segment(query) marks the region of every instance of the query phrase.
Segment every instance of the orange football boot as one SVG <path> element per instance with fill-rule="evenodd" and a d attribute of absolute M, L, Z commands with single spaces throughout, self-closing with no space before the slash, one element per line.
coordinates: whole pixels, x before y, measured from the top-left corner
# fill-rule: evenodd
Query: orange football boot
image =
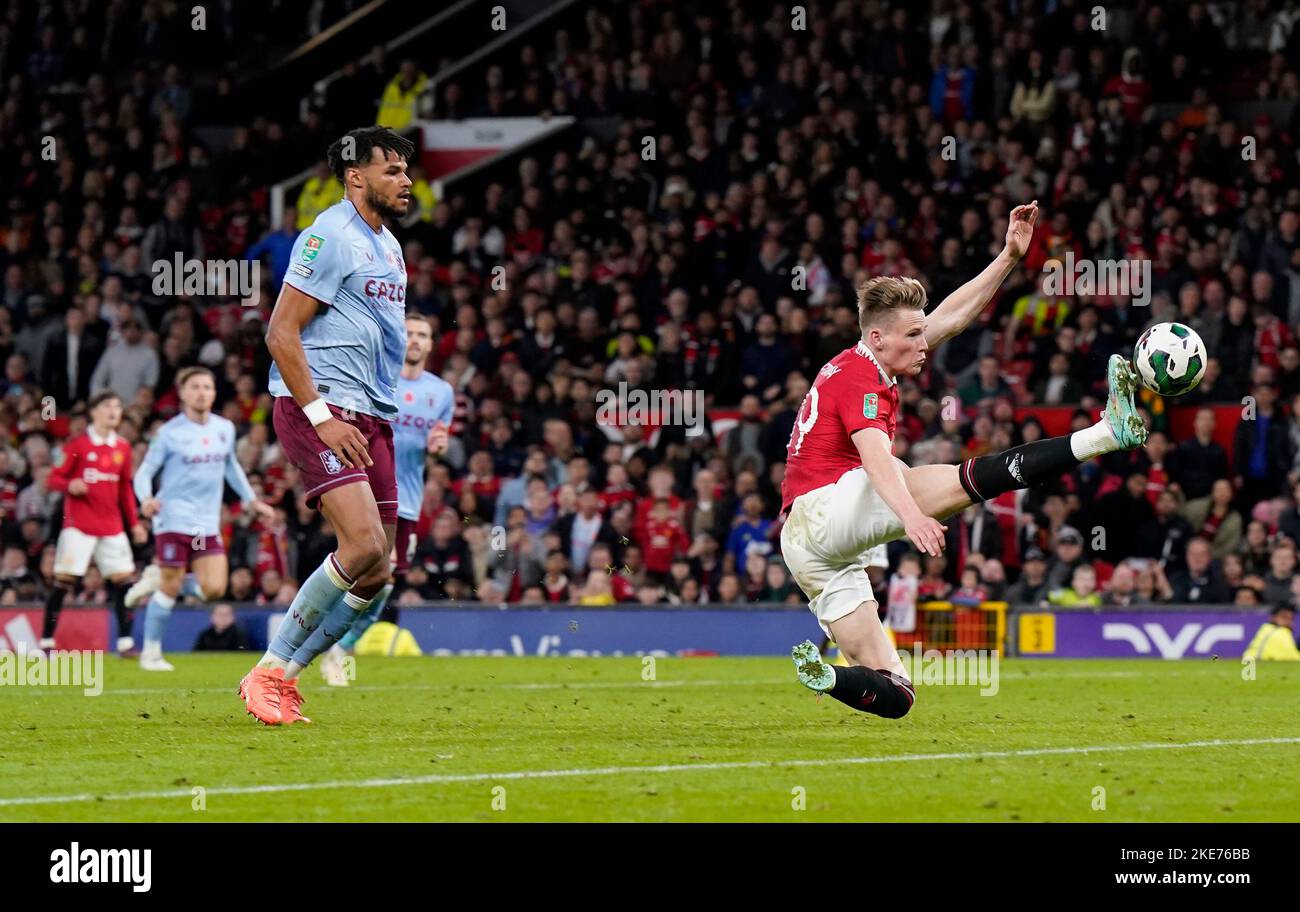
<path fill-rule="evenodd" d="M 301 712 L 301 707 L 304 701 L 302 696 L 297 686 L 297 678 L 293 679 L 284 679 L 281 684 L 280 697 L 280 709 L 284 724 L 291 724 L 295 722 L 311 723 L 310 718 L 304 716 Z"/>
<path fill-rule="evenodd" d="M 271 725 L 282 724 L 282 689 L 284 682 L 284 673 L 283 669 L 258 666 L 252 669 L 240 682 L 239 695 L 244 699 L 248 712 L 264 724 Z"/>

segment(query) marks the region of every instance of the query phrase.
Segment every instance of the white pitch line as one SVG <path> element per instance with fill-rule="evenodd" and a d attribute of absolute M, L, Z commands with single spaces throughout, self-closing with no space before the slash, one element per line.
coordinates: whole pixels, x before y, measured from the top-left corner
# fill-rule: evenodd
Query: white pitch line
<path fill-rule="evenodd" d="M 1300 744 L 1300 737 L 1161 743 L 1163 742 L 1079 747 L 1038 748 L 1004 751 L 959 752 L 847 758 L 770 761 L 746 761 L 550 770 L 528 770 L 491 773 L 447 774 L 375 779 L 206 788 L 205 795 L 244 795 L 334 789 L 363 789 L 440 784 L 641 774 L 662 774 L 784 767 L 794 768 L 958 760 L 997 759 L 1060 755 L 1068 755 L 1288 744 Z M 67 795 L 0 798 L 0 807 L 31 805 L 194 797 L 192 788 L 98 795 L 87 793 Z"/>

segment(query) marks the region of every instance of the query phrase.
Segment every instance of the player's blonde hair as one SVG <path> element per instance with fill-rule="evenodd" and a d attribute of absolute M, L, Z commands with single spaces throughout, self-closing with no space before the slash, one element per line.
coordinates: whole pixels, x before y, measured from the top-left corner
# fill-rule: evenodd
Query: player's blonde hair
<path fill-rule="evenodd" d="M 899 309 L 924 309 L 927 302 L 925 289 L 918 280 L 906 277 L 888 276 L 878 276 L 866 280 L 859 288 L 857 294 L 860 331 L 865 335 L 871 326 L 877 326 Z"/>
<path fill-rule="evenodd" d="M 204 366 L 187 366 L 178 371 L 175 383 L 177 390 L 183 389 L 188 380 L 196 376 L 206 376 L 215 382 L 215 375 L 210 369 Z"/>

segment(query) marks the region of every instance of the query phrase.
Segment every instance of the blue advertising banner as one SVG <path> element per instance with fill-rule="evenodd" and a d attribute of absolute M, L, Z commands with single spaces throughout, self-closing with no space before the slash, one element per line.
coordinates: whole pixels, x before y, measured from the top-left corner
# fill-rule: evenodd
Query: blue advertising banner
<path fill-rule="evenodd" d="M 1072 658 L 1123 658 L 1128 657 L 1173 659 L 1221 657 L 1239 659 L 1254 634 L 1267 619 L 1267 611 L 1256 609 L 1222 610 L 1082 611 L 1028 612 L 1019 615 L 1019 654 L 1024 656 Z"/>
<path fill-rule="evenodd" d="M 668 656 L 700 653 L 726 655 L 788 655 L 790 648 L 806 638 L 819 643 L 822 634 L 812 614 L 803 606 L 771 606 L 709 607 L 681 610 L 666 606 L 596 608 L 560 605 L 541 607 L 512 606 L 508 609 L 455 607 L 403 608 L 399 626 L 411 631 L 425 655 L 631 656 L 636 655 Z M 190 651 L 199 633 L 209 625 L 206 612 L 176 609 L 163 642 L 165 652 Z M 254 649 L 265 649 L 270 624 L 278 622 L 283 613 L 262 608 L 238 609 L 238 622 L 249 635 Z"/>
<path fill-rule="evenodd" d="M 412 634 L 425 655 L 604 656 L 719 654 L 724 655 L 788 655 L 790 647 L 807 638 L 820 643 L 821 632 L 811 613 L 801 606 L 766 605 L 709 606 L 684 610 L 668 606 L 621 605 L 605 608 L 559 605 L 499 608 L 456 604 L 402 609 L 400 624 Z M 1260 609 L 1185 610 L 1168 607 L 1147 611 L 1082 611 L 1022 612 L 1013 616 L 1018 632 L 1016 654 L 1026 657 L 1087 658 L 1239 658 L 1268 613 Z M 164 641 L 165 652 L 189 651 L 209 620 L 203 610 L 175 610 Z M 252 606 L 237 609 L 238 623 L 246 630 L 254 650 L 263 650 L 284 611 Z"/>

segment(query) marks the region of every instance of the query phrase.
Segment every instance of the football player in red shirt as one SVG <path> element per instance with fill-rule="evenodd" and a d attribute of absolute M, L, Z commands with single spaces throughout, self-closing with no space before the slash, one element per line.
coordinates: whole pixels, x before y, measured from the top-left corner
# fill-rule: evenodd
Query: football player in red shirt
<path fill-rule="evenodd" d="M 109 598 L 118 620 L 118 651 L 125 654 L 133 649 L 132 614 L 124 605 L 128 582 L 136 569 L 127 527 L 137 545 L 145 543 L 147 532 L 139 522 L 132 486 L 132 445 L 115 433 L 123 413 L 120 397 L 109 389 L 94 394 L 89 402 L 91 422 L 85 433 L 67 442 L 49 476 L 48 489 L 63 492 L 63 526 L 57 541 L 54 571 L 55 581 L 46 601 L 40 648 L 53 649 L 56 629 L 63 602 L 86 571 L 92 558 L 108 583 Z"/>
<path fill-rule="evenodd" d="M 945 545 L 943 519 L 1002 493 L 1055 480 L 1078 464 L 1112 451 L 1141 447 L 1148 432 L 1132 398 L 1138 383 L 1135 370 L 1122 356 L 1114 355 L 1108 367 L 1109 399 L 1099 422 L 1068 436 L 1041 440 L 953 465 L 907 466 L 891 454 L 899 407 L 898 378 L 917 375 L 924 367 L 927 352 L 967 328 L 1028 249 L 1038 212 L 1036 201 L 1011 211 L 1004 248 L 989 267 L 953 293 L 927 316 L 925 288 L 913 278 L 877 277 L 865 281 L 858 294 L 861 340 L 822 367 L 802 404 L 790 437 L 783 487 L 783 512 L 789 513 L 781 533 L 782 555 L 822 627 L 838 644 L 850 667 L 833 667 L 822 662 L 817 647 L 808 640 L 792 650 L 800 683 L 862 711 L 894 719 L 906 714 L 915 701 L 915 691 L 879 619 L 875 597 L 866 570 L 873 547 L 906 536 L 923 554 L 938 555 Z"/>

